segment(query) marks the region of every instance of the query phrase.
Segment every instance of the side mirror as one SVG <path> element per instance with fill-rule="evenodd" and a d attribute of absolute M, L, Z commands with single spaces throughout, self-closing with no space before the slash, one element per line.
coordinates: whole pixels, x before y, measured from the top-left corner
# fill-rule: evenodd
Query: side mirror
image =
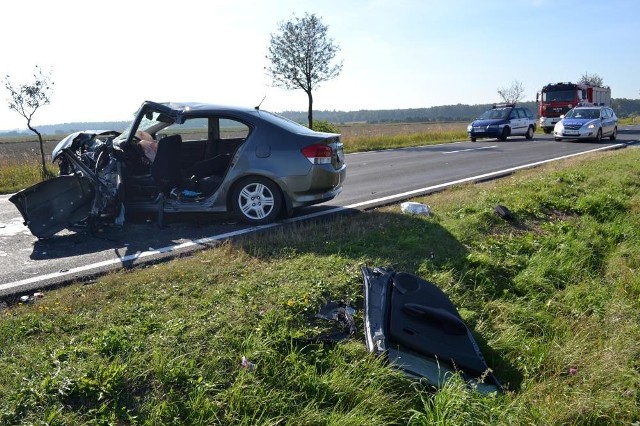
<path fill-rule="evenodd" d="M 561 117 L 560 118 L 562 119 L 566 116 L 563 114 L 559 116 Z"/>

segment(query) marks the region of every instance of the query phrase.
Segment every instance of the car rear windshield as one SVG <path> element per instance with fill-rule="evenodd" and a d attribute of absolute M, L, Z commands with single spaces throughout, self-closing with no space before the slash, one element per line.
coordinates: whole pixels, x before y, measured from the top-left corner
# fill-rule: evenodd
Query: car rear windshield
<path fill-rule="evenodd" d="M 296 122 L 274 113 L 263 110 L 259 110 L 258 115 L 265 120 L 280 127 L 284 128 L 289 131 L 294 133 L 303 134 L 310 134 L 315 132 L 307 127 L 300 124 Z"/>

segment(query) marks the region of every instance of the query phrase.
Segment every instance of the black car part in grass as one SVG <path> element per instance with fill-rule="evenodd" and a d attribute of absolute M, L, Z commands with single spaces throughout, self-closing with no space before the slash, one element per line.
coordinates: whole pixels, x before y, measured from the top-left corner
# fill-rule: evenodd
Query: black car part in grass
<path fill-rule="evenodd" d="M 453 303 L 437 286 L 421 278 L 411 274 L 378 268 L 371 269 L 365 266 L 362 269 L 365 302 L 364 323 L 366 345 L 370 352 L 387 356 L 390 363 L 413 377 L 425 378 L 431 384 L 439 388 L 452 374 L 459 373 L 471 387 L 483 393 L 502 392 L 502 387 L 487 364 L 471 332 L 463 321 Z"/>

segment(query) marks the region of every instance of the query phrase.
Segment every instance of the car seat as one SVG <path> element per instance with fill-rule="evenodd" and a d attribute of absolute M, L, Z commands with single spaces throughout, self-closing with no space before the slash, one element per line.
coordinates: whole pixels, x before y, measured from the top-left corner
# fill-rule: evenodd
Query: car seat
<path fill-rule="evenodd" d="M 166 194 L 179 185 L 181 181 L 180 160 L 180 155 L 182 140 L 181 135 L 172 135 L 164 138 L 159 141 L 156 156 L 151 166 L 151 174 L 156 184 L 160 191 Z"/>

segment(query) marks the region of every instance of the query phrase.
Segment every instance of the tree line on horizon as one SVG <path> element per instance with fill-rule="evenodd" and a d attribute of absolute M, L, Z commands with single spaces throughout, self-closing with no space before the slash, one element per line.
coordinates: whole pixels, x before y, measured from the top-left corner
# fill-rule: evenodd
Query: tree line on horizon
<path fill-rule="evenodd" d="M 313 115 L 315 119 L 336 124 L 363 123 L 377 124 L 380 123 L 471 121 L 494 104 L 478 104 L 474 105 L 462 104 L 455 104 L 421 108 L 377 110 L 338 111 L 314 110 Z M 115 122 L 77 122 L 37 126 L 43 134 L 63 136 L 72 132 L 93 129 L 105 129 L 122 131 L 129 125 L 129 121 L 117 121 Z M 622 118 L 634 115 L 640 115 L 640 99 L 613 98 L 612 106 L 617 115 Z M 299 123 L 306 123 L 308 111 L 284 111 L 279 114 Z M 15 130 L 0 133 L 1 136 L 21 136 L 28 131 Z M 518 103 L 521 105 L 527 107 L 537 114 L 537 103 L 532 101 Z"/>

